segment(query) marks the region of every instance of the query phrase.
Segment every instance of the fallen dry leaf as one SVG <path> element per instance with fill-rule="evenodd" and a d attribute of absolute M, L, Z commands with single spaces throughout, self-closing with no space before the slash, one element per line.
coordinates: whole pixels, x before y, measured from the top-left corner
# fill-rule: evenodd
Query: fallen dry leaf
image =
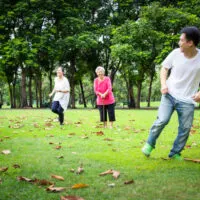
<path fill-rule="evenodd" d="M 9 128 L 18 129 L 23 127 L 25 125 L 21 124 L 15 124 L 11 126 L 10 124 Z"/>
<path fill-rule="evenodd" d="M 132 127 L 128 126 L 123 129 L 125 130 L 131 130 L 131 128 Z"/>
<path fill-rule="evenodd" d="M 16 164 L 15 165 L 14 163 L 13 168 L 17 169 L 15 168 L 20 168 L 20 165 Z"/>
<path fill-rule="evenodd" d="M 59 180 L 64 181 L 64 178 L 61 176 L 55 175 L 51 175 L 51 177 L 56 179 Z"/>
<path fill-rule="evenodd" d="M 41 180 L 37 179 L 34 181 L 35 183 L 42 186 L 53 185 L 53 183 L 44 179 Z"/>
<path fill-rule="evenodd" d="M 77 152 L 72 152 L 72 154 L 77 154 Z"/>
<path fill-rule="evenodd" d="M 58 159 L 60 159 L 64 158 L 64 156 L 57 156 Z"/>
<path fill-rule="evenodd" d="M 100 131 L 96 132 L 97 137 L 98 136 L 100 136 L 104 135 L 103 131 Z"/>
<path fill-rule="evenodd" d="M 84 172 L 84 168 L 80 167 L 79 166 L 76 173 L 78 174 L 82 174 L 80 173 Z"/>
<path fill-rule="evenodd" d="M 67 135 L 72 136 L 76 135 L 76 133 L 70 133 Z"/>
<path fill-rule="evenodd" d="M 46 191 L 55 192 L 61 192 L 67 189 L 65 188 L 67 187 L 54 187 L 54 185 L 49 186 L 47 189 L 46 187 Z"/>
<path fill-rule="evenodd" d="M 7 155 L 11 153 L 11 151 L 9 150 L 3 150 L 2 153 L 3 154 Z"/>
<path fill-rule="evenodd" d="M 113 141 L 113 139 L 109 138 L 104 138 L 104 141 Z"/>
<path fill-rule="evenodd" d="M 184 158 L 184 160 L 189 161 L 195 162 L 196 163 L 200 163 L 200 159 L 196 159 Z"/>
<path fill-rule="evenodd" d="M 53 137 L 55 136 L 51 134 L 50 136 L 49 134 L 49 137 Z"/>
<path fill-rule="evenodd" d="M 120 175 L 120 172 L 118 171 L 113 170 L 113 176 L 116 180 Z"/>
<path fill-rule="evenodd" d="M 32 125 L 36 128 L 39 128 L 39 125 L 36 123 L 35 123 Z"/>
<path fill-rule="evenodd" d="M 75 169 L 70 169 L 69 171 L 73 173 L 75 172 Z"/>
<path fill-rule="evenodd" d="M 84 135 L 80 137 L 82 138 L 80 139 L 86 139 L 90 138 L 86 135 Z"/>
<path fill-rule="evenodd" d="M 77 122 L 73 123 L 75 124 L 83 124 L 79 121 Z"/>
<path fill-rule="evenodd" d="M 17 177 L 17 180 L 20 181 L 30 182 L 34 182 L 34 180 L 21 176 Z"/>
<path fill-rule="evenodd" d="M 46 125 L 44 126 L 48 127 L 52 127 L 54 125 L 52 123 L 48 122 L 44 124 Z"/>
<path fill-rule="evenodd" d="M 96 125 L 95 128 L 103 128 L 105 126 L 101 125 Z"/>
<path fill-rule="evenodd" d="M 10 139 L 10 137 L 8 136 L 4 136 L 5 139 Z"/>
<path fill-rule="evenodd" d="M 54 147 L 57 149 L 61 149 L 63 147 L 59 145 L 59 146 Z"/>
<path fill-rule="evenodd" d="M 134 182 L 134 180 L 128 180 L 130 181 L 125 181 L 124 183 L 125 185 L 129 184 L 133 184 Z"/>
<path fill-rule="evenodd" d="M 167 157 L 168 158 L 161 157 L 162 160 L 171 160 L 171 159 Z"/>
<path fill-rule="evenodd" d="M 103 176 L 109 174 L 113 174 L 113 170 L 111 169 L 109 170 L 108 170 L 99 174 L 101 176 Z"/>
<path fill-rule="evenodd" d="M 115 187 L 115 183 L 111 183 L 107 185 L 110 187 Z"/>
<path fill-rule="evenodd" d="M 190 150 L 191 146 L 192 145 L 186 145 L 185 148 L 189 148 Z"/>
<path fill-rule="evenodd" d="M 193 128 L 190 132 L 191 136 L 193 134 L 196 134 L 196 130 L 193 130 Z"/>
<path fill-rule="evenodd" d="M 0 139 L 0 142 L 3 142 L 3 139 Z"/>
<path fill-rule="evenodd" d="M 74 185 L 70 188 L 74 189 L 77 189 L 89 187 L 89 185 L 87 184 L 79 183 Z"/>
<path fill-rule="evenodd" d="M 53 142 L 49 142 L 50 145 L 55 143 L 53 143 Z"/>
<path fill-rule="evenodd" d="M 76 196 L 62 196 L 61 195 L 60 200 L 85 200 L 83 198 Z"/>
<path fill-rule="evenodd" d="M 0 172 L 6 172 L 8 169 L 8 167 L 1 167 L 0 170 Z"/>

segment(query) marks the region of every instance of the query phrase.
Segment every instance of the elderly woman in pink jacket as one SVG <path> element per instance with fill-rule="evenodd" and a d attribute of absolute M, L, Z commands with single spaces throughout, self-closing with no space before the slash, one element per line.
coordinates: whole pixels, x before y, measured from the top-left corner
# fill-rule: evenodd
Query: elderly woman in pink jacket
<path fill-rule="evenodd" d="M 114 127 L 113 126 L 113 122 L 115 121 L 115 100 L 113 95 L 111 82 L 109 77 L 105 76 L 105 70 L 103 67 L 99 66 L 100 67 L 97 67 L 95 71 L 98 77 L 94 79 L 94 91 L 97 96 L 97 100 L 96 102 L 100 112 L 100 121 L 103 122 L 104 122 L 104 126 L 106 129 L 107 125 L 107 111 L 108 113 L 110 124 L 110 128 Z"/>

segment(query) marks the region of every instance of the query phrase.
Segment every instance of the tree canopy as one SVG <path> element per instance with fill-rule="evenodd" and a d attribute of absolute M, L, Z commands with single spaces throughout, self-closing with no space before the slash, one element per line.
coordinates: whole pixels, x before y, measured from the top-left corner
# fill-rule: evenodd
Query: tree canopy
<path fill-rule="evenodd" d="M 140 101 L 147 101 L 149 107 L 153 93 L 153 99 L 159 98 L 159 88 L 157 81 L 159 66 L 163 60 L 172 49 L 178 47 L 178 42 L 180 30 L 186 26 L 200 26 L 200 0 L 164 1 L 153 1 L 145 0 L 141 1 L 127 0 L 77 0 L 73 1 L 69 0 L 16 0 L 12 1 L 6 0 L 1 0 L 0 3 L 0 79 L 0 103 L 7 102 L 12 108 L 32 106 L 43 107 L 49 103 L 48 94 L 53 89 L 53 78 L 56 67 L 60 66 L 64 67 L 67 76 L 70 82 L 71 88 L 71 94 L 70 107 L 75 108 L 77 103 L 82 104 L 86 107 L 88 103 L 94 104 L 95 98 L 92 85 L 95 77 L 95 68 L 99 65 L 103 66 L 110 77 L 112 81 L 117 102 L 127 102 L 130 108 L 140 107 Z M 152 88 L 155 81 L 157 87 Z"/>

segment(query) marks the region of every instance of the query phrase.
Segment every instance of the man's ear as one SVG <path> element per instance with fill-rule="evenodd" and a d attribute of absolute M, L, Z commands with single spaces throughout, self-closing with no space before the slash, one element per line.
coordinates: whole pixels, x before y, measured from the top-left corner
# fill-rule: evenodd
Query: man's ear
<path fill-rule="evenodd" d="M 191 39 L 190 41 L 189 39 L 188 44 L 190 47 L 194 45 L 194 43 Z"/>

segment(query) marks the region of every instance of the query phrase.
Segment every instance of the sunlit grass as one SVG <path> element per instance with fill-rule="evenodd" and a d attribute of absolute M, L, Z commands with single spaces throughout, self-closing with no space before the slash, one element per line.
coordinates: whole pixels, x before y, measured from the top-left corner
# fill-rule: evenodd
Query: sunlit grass
<path fill-rule="evenodd" d="M 0 172 L 0 200 L 23 200 L 27 199 L 36 200 L 49 200 L 59 199 L 61 195 L 67 195 L 65 194 L 80 196 L 87 200 L 130 200 L 135 199 L 139 200 L 166 199 L 188 200 L 200 198 L 200 165 L 195 163 L 188 162 L 166 161 L 162 160 L 161 157 L 167 157 L 177 133 L 177 117 L 175 113 L 170 122 L 161 135 L 157 143 L 157 148 L 152 152 L 152 156 L 148 159 L 143 156 L 141 152 L 141 148 L 147 138 L 149 129 L 156 117 L 157 111 L 121 110 L 116 110 L 117 120 L 114 129 L 110 129 L 96 128 L 99 120 L 99 114 L 97 110 L 67 110 L 65 117 L 66 125 L 61 128 L 57 122 L 51 122 L 53 127 L 44 126 L 48 121 L 52 121 L 56 116 L 48 110 L 0 110 L 0 151 L 7 149 L 11 150 L 11 154 L 7 155 L 0 154 L 0 167 L 10 167 L 6 172 Z M 69 189 L 61 193 L 49 193 L 45 190 L 45 186 L 40 187 L 30 183 L 17 181 L 17 176 L 24 176 L 32 179 L 36 178 L 49 180 L 55 183 L 57 186 L 70 187 L 76 183 L 83 183 L 90 184 L 88 188 L 75 190 Z M 183 157 L 196 158 L 200 158 L 200 137 L 199 128 L 197 127 L 196 132 L 191 135 L 187 144 L 190 148 L 186 148 L 183 152 Z M 109 169 L 120 170 L 120 177 L 116 180 L 110 175 L 100 177 L 98 174 Z M 68 171 L 72 168 L 76 170 L 82 164 L 85 171 L 80 175 Z M 53 173 L 64 177 L 65 181 L 57 181 L 50 178 Z M 194 124 L 199 127 L 200 112 L 196 109 Z M 124 181 L 132 179 L 135 181 L 133 185 L 124 185 Z M 101 136 L 95 135 L 97 131 L 103 131 L 105 135 Z M 13 165 L 17 163 L 22 167 L 14 170 Z M 55 147 L 59 145 L 63 147 L 58 150 Z M 58 160 L 57 156 L 63 156 L 64 158 Z M 112 183 L 116 185 L 113 187 L 108 187 Z M 89 138 L 83 139 L 85 135 Z M 23 125 L 20 129 L 17 127 Z M 11 128 L 16 124 L 15 128 Z M 112 140 L 104 140 L 107 138 Z"/>

